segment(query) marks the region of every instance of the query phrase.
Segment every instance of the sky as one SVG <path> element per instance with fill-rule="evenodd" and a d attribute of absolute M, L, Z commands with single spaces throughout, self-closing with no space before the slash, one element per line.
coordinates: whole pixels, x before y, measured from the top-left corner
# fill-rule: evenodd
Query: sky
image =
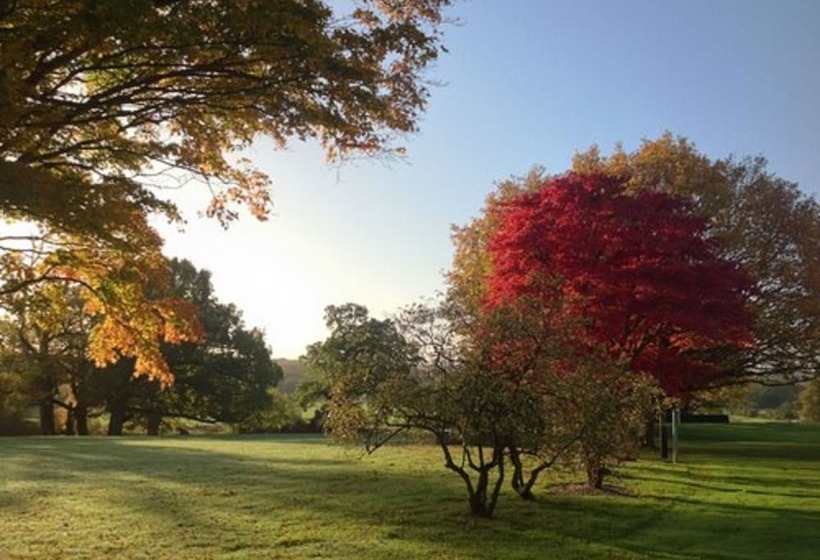
<path fill-rule="evenodd" d="M 215 221 L 197 217 L 207 203 L 206 195 L 186 188 L 180 203 L 189 221 L 184 231 L 161 227 L 168 255 L 190 259 L 198 268 L 210 269 L 217 298 L 238 305 L 248 326 L 263 328 L 274 357 L 297 358 L 310 343 L 325 339 L 324 306 L 355 302 L 365 305 L 378 318 L 444 289 L 442 274 L 452 262 L 451 224 L 464 224 L 477 214 L 497 181 L 524 174 L 537 163 L 553 174 L 568 170 L 573 154 L 597 143 L 606 154 L 620 141 L 629 151 L 667 131 L 687 137 L 708 157 L 764 155 L 769 161 L 769 170 L 800 185 L 802 191 L 820 198 L 820 2 L 813 0 L 691 0 L 685 2 L 585 0 L 470 0 L 457 3 L 446 15 L 458 21 L 445 27 L 445 44 L 449 50 L 426 75 L 435 84 L 418 134 L 400 140 L 408 149 L 405 161 L 357 161 L 338 166 L 326 164 L 322 150 L 309 142 L 278 150 L 263 137 L 248 152 L 253 161 L 273 179 L 274 214 L 264 223 L 246 215 L 225 231 Z"/>

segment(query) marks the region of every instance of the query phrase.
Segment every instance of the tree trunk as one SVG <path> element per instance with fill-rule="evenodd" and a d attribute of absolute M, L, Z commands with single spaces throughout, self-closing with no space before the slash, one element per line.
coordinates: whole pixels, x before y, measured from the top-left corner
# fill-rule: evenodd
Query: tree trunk
<path fill-rule="evenodd" d="M 477 516 L 488 519 L 493 517 L 502 485 L 505 477 L 504 464 L 503 448 L 493 450 L 493 461 L 481 465 L 477 482 L 471 490 L 468 486 L 470 493 L 469 498 L 471 513 Z M 494 484 L 490 484 L 491 478 L 490 474 L 497 469 L 498 474 Z"/>
<path fill-rule="evenodd" d="M 52 435 L 56 434 L 54 407 L 51 396 L 49 393 L 48 397 L 42 399 L 39 403 L 39 411 L 40 431 L 41 435 Z"/>
<path fill-rule="evenodd" d="M 659 446 L 656 444 L 657 426 L 656 419 L 653 417 L 646 422 L 645 426 L 645 430 L 643 438 L 643 445 L 645 448 L 657 450 Z"/>
<path fill-rule="evenodd" d="M 660 448 L 660 454 L 662 458 L 667 459 L 669 456 L 669 431 L 667 427 L 665 422 L 661 425 Z"/>
<path fill-rule="evenodd" d="M 487 510 L 487 480 L 480 477 L 479 478 L 474 490 L 469 496 L 469 501 L 471 513 L 478 516 L 488 518 L 490 515 Z"/>
<path fill-rule="evenodd" d="M 530 480 L 528 484 L 524 479 L 524 467 L 517 449 L 512 446 L 509 449 L 509 454 L 513 468 L 513 473 L 511 479 L 511 484 L 513 489 L 519 497 L 525 500 L 530 501 L 535 499 L 532 489 L 534 480 Z"/>
<path fill-rule="evenodd" d="M 587 483 L 590 488 L 599 489 L 603 489 L 604 469 L 598 461 L 589 461 L 586 467 L 587 475 Z"/>
<path fill-rule="evenodd" d="M 111 436 L 118 435 L 122 435 L 124 424 L 127 418 L 127 410 L 125 406 L 120 404 L 110 406 L 110 416 L 107 435 Z"/>
<path fill-rule="evenodd" d="M 85 384 L 81 376 L 87 376 L 88 372 L 84 370 L 79 370 L 74 375 L 71 381 L 71 388 L 76 402 L 73 408 L 73 412 L 76 424 L 76 428 L 78 435 L 83 436 L 89 435 L 88 417 L 88 400 L 85 391 Z"/>
<path fill-rule="evenodd" d="M 445 467 L 459 475 L 467 488 L 470 510 L 473 515 L 485 518 L 492 518 L 504 479 L 504 446 L 494 447 L 492 461 L 485 462 L 483 453 L 479 453 L 480 459 L 477 465 L 470 459 L 470 471 L 466 469 L 464 465 L 454 462 L 447 444 L 449 438 L 442 432 L 434 432 L 438 443 L 445 458 Z M 490 485 L 490 474 L 497 469 L 498 475 L 494 485 Z M 478 478 L 474 485 L 470 472 L 478 472 Z"/>
<path fill-rule="evenodd" d="M 83 436 L 89 435 L 88 420 L 88 410 L 85 404 L 78 403 L 74 408 L 74 414 L 76 425 L 78 435 Z"/>
<path fill-rule="evenodd" d="M 486 493 L 477 493 L 470 496 L 469 500 L 471 513 L 476 516 L 488 519 L 492 517 L 492 512 L 487 502 Z"/>
<path fill-rule="evenodd" d="M 152 436 L 159 436 L 160 428 L 162 420 L 162 413 L 157 411 L 152 411 L 147 414 L 147 435 Z"/>
<path fill-rule="evenodd" d="M 499 477 L 495 484 L 490 485 L 490 469 L 479 472 L 479 476 L 474 488 L 469 497 L 470 510 L 473 515 L 488 519 L 493 517 L 501 484 L 503 481 L 503 471 L 499 471 Z"/>
<path fill-rule="evenodd" d="M 67 414 L 64 428 L 62 433 L 65 435 L 76 435 L 76 424 L 75 407 L 71 407 L 66 410 Z"/>

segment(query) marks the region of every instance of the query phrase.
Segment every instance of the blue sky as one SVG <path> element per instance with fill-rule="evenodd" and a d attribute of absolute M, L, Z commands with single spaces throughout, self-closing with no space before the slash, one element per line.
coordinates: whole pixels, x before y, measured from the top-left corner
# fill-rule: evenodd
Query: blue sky
<path fill-rule="evenodd" d="M 462 224 L 475 216 L 496 181 L 525 173 L 536 163 L 555 173 L 567 170 L 573 153 L 597 143 L 607 153 L 618 140 L 629 150 L 667 130 L 687 137 L 710 157 L 762 155 L 770 161 L 770 170 L 799 184 L 806 193 L 820 194 L 820 2 L 806 0 L 757 1 L 753 0 L 623 1 L 473 0 L 457 4 L 449 13 L 460 22 L 446 28 L 445 40 L 449 51 L 427 75 L 436 83 L 419 133 L 402 141 L 409 151 L 405 162 L 359 161 L 336 167 L 328 166 L 317 146 L 297 143 L 278 153 L 264 138 L 255 144 L 249 155 L 274 181 L 274 216 L 262 224 L 247 216 L 225 232 L 214 222 L 196 219 L 196 210 L 204 208 L 206 200 L 187 191 L 184 203 L 190 222 L 184 233 L 163 229 L 169 255 L 189 258 L 195 265 L 212 271 L 217 296 L 242 308 L 247 324 L 265 329 L 275 357 L 297 357 L 307 344 L 326 337 L 322 319 L 324 306 L 352 301 L 367 305 L 375 316 L 384 316 L 443 287 L 441 274 L 451 260 L 450 223 Z"/>

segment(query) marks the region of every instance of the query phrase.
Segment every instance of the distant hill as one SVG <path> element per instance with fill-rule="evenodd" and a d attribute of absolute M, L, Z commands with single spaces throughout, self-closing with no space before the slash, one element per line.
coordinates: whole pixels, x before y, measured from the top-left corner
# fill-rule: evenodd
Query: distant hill
<path fill-rule="evenodd" d="M 292 394 L 296 388 L 303 380 L 305 376 L 305 372 L 303 367 L 298 360 L 282 358 L 278 358 L 274 360 L 283 370 L 283 378 L 276 387 L 283 393 L 288 394 Z"/>

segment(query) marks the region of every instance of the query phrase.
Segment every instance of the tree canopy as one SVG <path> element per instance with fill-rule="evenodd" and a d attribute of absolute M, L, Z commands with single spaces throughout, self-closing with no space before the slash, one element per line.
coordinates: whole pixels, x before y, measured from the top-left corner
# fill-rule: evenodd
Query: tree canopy
<path fill-rule="evenodd" d="M 235 218 L 241 205 L 260 219 L 271 209 L 270 180 L 240 154 L 260 134 L 272 138 L 281 146 L 291 139 L 318 139 L 331 158 L 396 153 L 395 136 L 415 131 L 429 93 L 423 72 L 443 52 L 440 27 L 448 0 L 379 1 L 359 0 L 345 10 L 318 0 L 244 0 L 236 2 L 163 0 L 48 2 L 20 0 L 3 3 L 0 12 L 0 219 L 33 223 L 41 228 L 34 233 L 1 235 L 0 295 L 13 293 L 34 282 L 59 281 L 80 283 L 90 310 L 105 317 L 94 356 L 100 365 L 122 357 L 135 357 L 138 373 L 169 380 L 169 371 L 158 350 L 159 343 L 197 338 L 197 329 L 184 308 L 152 301 L 145 291 L 148 283 L 166 281 L 169 275 L 160 255 L 161 241 L 148 222 L 149 216 L 159 214 L 173 221 L 181 220 L 178 210 L 163 194 L 163 189 L 196 183 L 209 188 L 213 198 L 206 212 L 225 223 Z"/>
<path fill-rule="evenodd" d="M 150 433 L 157 434 L 163 417 L 180 417 L 208 422 L 240 423 L 272 406 L 270 391 L 283 374 L 272 360 L 262 332 L 245 327 L 239 310 L 233 305 L 221 303 L 215 298 L 208 271 L 198 270 L 188 261 L 175 259 L 170 262 L 171 280 L 168 287 L 152 287 L 160 292 L 151 296 L 184 298 L 193 310 L 203 334 L 195 341 L 159 345 L 164 359 L 176 381 L 171 387 L 157 379 L 135 376 L 136 359 L 123 359 L 103 368 L 96 367 L 88 358 L 92 330 L 101 319 L 89 317 L 84 310 L 79 286 L 49 282 L 32 285 L 0 321 L 0 362 L 3 367 L 3 389 L 9 391 L 9 410 L 19 410 L 19 405 L 40 407 L 40 432 L 51 434 L 62 431 L 84 435 L 89 434 L 89 418 L 109 412 L 109 434 L 120 434 L 127 420 L 145 420 Z M 66 412 L 66 424 L 55 420 L 55 405 Z"/>
<path fill-rule="evenodd" d="M 169 383 L 173 378 L 160 350 L 160 344 L 197 340 L 201 334 L 192 304 L 181 298 L 150 292 L 169 282 L 170 274 L 166 260 L 160 252 L 161 242 L 153 231 L 144 230 L 152 242 L 139 248 L 130 249 L 124 245 L 102 243 L 86 236 L 45 233 L 41 235 L 7 236 L 0 239 L 0 308 L 15 314 L 34 298 L 60 298 L 60 289 L 50 290 L 43 288 L 44 284 L 71 285 L 78 289 L 73 295 L 82 302 L 78 310 L 94 320 L 88 333 L 87 355 L 99 366 L 111 364 L 122 358 L 134 358 L 136 367 L 135 373 Z M 146 222 L 135 219 L 134 231 L 139 232 Z"/>
<path fill-rule="evenodd" d="M 173 213 L 173 208 L 155 197 L 145 180 L 155 173 L 169 168 L 194 174 L 215 189 L 210 212 L 226 220 L 232 216 L 231 203 L 244 202 L 258 216 L 266 215 L 269 202 L 268 179 L 231 155 L 262 133 L 282 143 L 292 138 L 319 138 L 333 158 L 356 152 L 372 154 L 389 149 L 394 134 L 414 131 L 428 94 L 421 72 L 441 53 L 439 26 L 447 0 L 415 0 L 411 2 L 359 2 L 349 14 L 341 12 L 318 0 L 246 0 L 228 3 L 212 1 L 39 2 L 22 0 L 8 4 L 0 16 L 0 152 L 2 156 L 2 207 L 5 214 L 87 231 L 95 225 L 87 222 L 92 212 L 103 212 L 109 221 L 123 215 L 105 212 L 114 201 L 127 200 L 132 208 Z M 74 202 L 74 215 L 68 214 L 60 202 Z"/>
<path fill-rule="evenodd" d="M 722 363 L 725 374 L 716 384 L 738 383 L 751 380 L 768 384 L 791 383 L 820 376 L 820 216 L 820 203 L 800 190 L 799 186 L 768 171 L 763 157 L 710 159 L 685 138 L 667 133 L 654 140 L 646 140 L 632 153 L 618 147 L 605 157 L 596 146 L 575 155 L 573 169 L 579 172 L 599 171 L 623 177 L 630 191 L 650 190 L 680 196 L 689 201 L 696 213 L 707 221 L 708 234 L 720 241 L 716 246 L 717 254 L 740 264 L 755 284 L 749 303 L 754 316 L 752 328 L 756 344 L 723 351 L 711 357 Z"/>
<path fill-rule="evenodd" d="M 396 321 L 372 319 L 365 307 L 354 304 L 327 307 L 326 317 L 331 333 L 326 340 L 310 346 L 304 360 L 315 381 L 323 381 L 329 403 L 324 427 L 331 435 L 344 440 L 363 443 L 367 451 L 372 452 L 396 436 L 414 430 L 425 432 L 435 439 L 444 457 L 445 467 L 458 475 L 467 489 L 471 511 L 476 515 L 492 517 L 504 477 L 504 455 L 512 427 L 524 412 L 523 407 L 514 408 L 512 395 L 504 378 L 493 375 L 488 363 L 481 362 L 482 350 L 472 351 L 458 336 L 447 307 L 414 306 L 404 311 Z"/>
<path fill-rule="evenodd" d="M 752 344 L 749 328 L 751 317 L 745 306 L 750 283 L 737 264 L 718 257 L 713 242 L 706 237 L 706 222 L 692 214 L 685 203 L 667 195 L 647 190 L 628 195 L 622 179 L 599 174 L 570 174 L 548 180 L 536 193 L 522 195 L 495 208 L 499 225 L 488 244 L 492 262 L 487 303 L 493 305 L 509 302 L 522 295 L 559 303 L 558 320 L 574 316 L 579 322 L 579 342 L 604 349 L 614 358 L 628 360 L 633 370 L 651 373 L 668 393 L 679 395 L 703 385 L 722 372 L 698 356 L 702 350 Z"/>
<path fill-rule="evenodd" d="M 604 470 L 630 453 L 654 396 L 654 384 L 648 378 L 632 374 L 618 362 L 603 355 L 576 356 L 569 352 L 566 343 L 569 333 L 544 318 L 543 305 L 533 299 L 534 307 L 499 307 L 477 314 L 453 301 L 442 300 L 434 304 L 417 304 L 404 309 L 392 319 L 380 320 L 370 317 L 365 307 L 355 304 L 327 307 L 326 316 L 330 334 L 326 340 L 311 345 L 303 359 L 309 375 L 304 392 L 326 405 L 325 431 L 340 440 L 361 444 L 370 453 L 400 435 L 423 433 L 438 445 L 446 468 L 460 477 L 466 488 L 471 511 L 478 516 L 493 516 L 502 486 L 508 480 L 519 497 L 531 500 L 540 474 L 559 463 L 586 466 L 590 484 L 601 486 Z"/>
<path fill-rule="evenodd" d="M 98 371 L 94 381 L 98 395 L 112 414 L 122 419 L 113 432 L 122 431 L 122 421 L 128 418 L 146 418 L 150 433 L 156 434 L 162 417 L 180 417 L 209 422 L 219 421 L 236 424 L 272 405 L 269 392 L 282 377 L 281 369 L 273 362 L 262 331 L 245 327 L 241 313 L 234 305 L 220 303 L 214 295 L 209 271 L 196 269 L 188 260 L 173 259 L 170 263 L 172 274 L 170 295 L 185 298 L 195 306 L 203 334 L 198 341 L 162 345 L 163 356 L 174 377 L 174 386 L 164 387 L 156 380 L 133 378 L 132 363 L 126 361 L 107 371 Z"/>
<path fill-rule="evenodd" d="M 820 328 L 820 289 L 817 283 L 820 268 L 820 205 L 795 184 L 771 173 L 762 157 L 711 159 L 697 150 L 692 141 L 666 133 L 657 139 L 645 140 L 635 151 L 627 152 L 619 145 L 607 156 L 596 146 L 575 154 L 572 170 L 579 173 L 601 172 L 622 179 L 628 194 L 644 190 L 665 193 L 685 200 L 696 215 L 706 221 L 705 235 L 717 241 L 714 248 L 718 256 L 739 264 L 752 281 L 749 306 L 753 316 L 752 330 L 755 341 L 753 345 L 726 347 L 710 353 L 708 360 L 720 364 L 723 375 L 713 380 L 716 386 L 751 381 L 769 384 L 791 383 L 816 377 L 820 372 Z M 486 295 L 488 277 L 493 269 L 487 252 L 489 240 L 498 226 L 492 210 L 505 201 L 538 189 L 549 177 L 544 168 L 534 168 L 528 175 L 503 181 L 488 197 L 481 214 L 466 224 L 454 227 L 455 258 L 448 274 L 448 291 L 452 297 L 478 305 Z"/>

